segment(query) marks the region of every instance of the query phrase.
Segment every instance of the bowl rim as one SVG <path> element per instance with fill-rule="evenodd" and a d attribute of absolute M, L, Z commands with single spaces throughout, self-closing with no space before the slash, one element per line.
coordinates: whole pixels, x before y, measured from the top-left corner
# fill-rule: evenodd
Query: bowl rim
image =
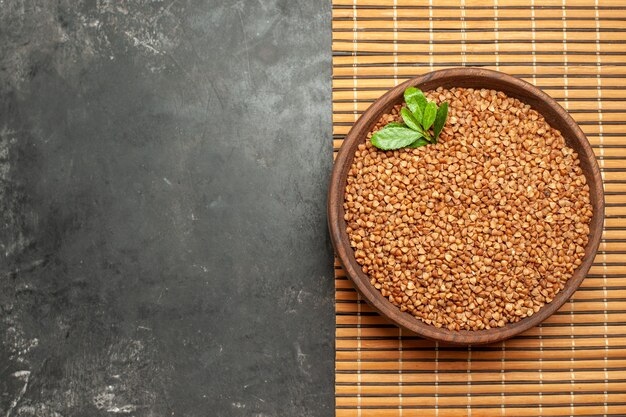
<path fill-rule="evenodd" d="M 573 294 L 581 284 L 592 264 L 602 236 L 605 212 L 603 182 L 595 155 L 588 140 L 580 127 L 561 105 L 537 87 L 523 80 L 501 72 L 475 67 L 460 67 L 433 71 L 406 81 L 389 90 L 379 98 L 359 117 L 346 136 L 334 162 L 328 192 L 327 209 L 330 237 L 336 253 L 347 275 L 363 298 L 378 312 L 398 326 L 425 338 L 450 344 L 465 345 L 492 343 L 508 339 L 540 323 L 559 309 Z M 431 86 L 424 90 L 429 91 L 442 85 L 455 86 L 454 79 L 474 80 L 478 82 L 493 81 L 524 94 L 546 106 L 553 120 L 560 120 L 570 131 L 567 136 L 561 132 L 570 146 L 576 146 L 584 173 L 590 186 L 590 196 L 593 207 L 589 238 L 582 263 L 552 301 L 541 308 L 538 312 L 515 323 L 487 330 L 471 331 L 467 330 L 453 331 L 427 324 L 406 312 L 402 312 L 370 284 L 368 277 L 357 263 L 347 235 L 343 206 L 347 176 L 357 146 L 364 141 L 367 134 L 376 121 L 397 102 L 402 102 L 403 91 L 409 87 Z M 548 119 L 546 112 L 536 110 Z M 505 92 L 509 97 L 516 94 Z M 582 160 L 586 160 L 586 171 Z"/>

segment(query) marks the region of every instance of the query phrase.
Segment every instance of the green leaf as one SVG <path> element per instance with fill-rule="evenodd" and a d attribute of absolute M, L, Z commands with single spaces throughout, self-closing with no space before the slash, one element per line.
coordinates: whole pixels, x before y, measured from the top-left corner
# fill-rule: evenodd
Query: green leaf
<path fill-rule="evenodd" d="M 405 123 L 409 128 L 419 132 L 420 131 L 422 130 L 420 126 L 420 122 L 417 120 L 415 118 L 409 109 L 408 109 L 404 107 L 401 110 L 401 114 Z"/>
<path fill-rule="evenodd" d="M 436 141 L 440 133 L 445 125 L 447 119 L 448 111 L 448 102 L 443 102 L 437 111 L 436 117 L 434 123 L 434 137 Z"/>
<path fill-rule="evenodd" d="M 424 115 L 422 121 L 422 125 L 425 130 L 428 130 L 432 125 L 436 117 L 437 111 L 437 105 L 433 102 L 429 102 L 426 106 L 425 110 L 424 111 Z"/>
<path fill-rule="evenodd" d="M 413 112 L 413 115 L 417 121 L 421 124 L 423 119 L 423 111 L 421 107 L 417 106 Z"/>
<path fill-rule="evenodd" d="M 407 146 L 407 148 L 416 148 L 424 146 L 430 144 L 430 142 L 423 138 L 421 138 L 419 139 Z"/>
<path fill-rule="evenodd" d="M 404 95 L 405 101 L 408 107 L 415 116 L 420 123 L 422 119 L 421 115 L 424 113 L 425 108 L 427 104 L 427 100 L 425 96 L 422 91 L 414 87 L 410 87 L 405 90 Z"/>
<path fill-rule="evenodd" d="M 408 127 L 404 124 L 396 122 L 391 122 L 389 123 L 382 128 L 384 129 L 392 127 L 399 127 L 406 128 Z"/>
<path fill-rule="evenodd" d="M 405 147 L 413 143 L 422 136 L 420 133 L 405 127 L 391 127 L 389 128 L 385 128 L 378 131 L 373 134 L 371 140 L 372 145 L 383 150 L 393 150 Z"/>

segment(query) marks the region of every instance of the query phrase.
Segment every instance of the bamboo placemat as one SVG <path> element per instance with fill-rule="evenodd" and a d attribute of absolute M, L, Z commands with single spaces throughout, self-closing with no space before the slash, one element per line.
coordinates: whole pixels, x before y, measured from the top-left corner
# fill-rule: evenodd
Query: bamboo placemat
<path fill-rule="evenodd" d="M 470 416 L 589 416 L 626 415 L 626 2 L 602 0 L 333 0 L 333 118 L 335 151 L 359 114 L 390 87 L 421 73 L 453 66 L 481 66 L 510 73 L 541 87 L 569 111 L 585 131 L 597 155 L 605 183 L 607 208 L 604 237 L 592 269 L 572 300 L 544 324 L 504 343 L 474 348 L 449 348 L 400 332 L 362 302 L 337 263 L 336 270 L 336 413 L 337 417 Z"/>

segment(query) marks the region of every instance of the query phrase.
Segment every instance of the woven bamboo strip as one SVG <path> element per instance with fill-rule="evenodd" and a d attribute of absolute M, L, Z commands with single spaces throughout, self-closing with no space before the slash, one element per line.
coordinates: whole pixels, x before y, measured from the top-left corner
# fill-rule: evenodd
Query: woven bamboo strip
<path fill-rule="evenodd" d="M 375 373 L 363 372 L 361 376 L 362 378 L 362 383 L 390 383 L 397 382 L 398 378 L 397 373 L 384 373 L 386 372 Z M 512 371 L 508 372 L 506 377 L 508 382 L 523 381 L 531 381 L 539 379 L 539 371 L 532 369 L 524 371 Z M 434 383 L 436 378 L 433 373 L 425 372 L 414 373 L 406 372 L 403 378 L 405 383 Z M 493 371 L 475 372 L 471 375 L 473 383 L 500 381 L 500 371 Z M 585 380 L 604 379 L 604 374 L 602 370 L 580 370 L 575 372 L 577 373 L 577 379 Z M 467 378 L 467 375 L 460 375 L 456 372 L 440 372 L 438 376 L 440 383 L 452 383 L 457 382 L 461 379 Z M 543 377 L 544 381 L 562 381 L 565 373 L 569 372 L 568 367 L 560 371 L 545 371 Z M 345 383 L 356 382 L 358 377 L 355 373 L 351 373 L 337 372 L 336 378 L 338 383 Z M 607 371 L 609 379 L 619 380 L 624 371 L 611 369 Z M 468 364 L 466 360 L 458 370 L 466 371 L 468 368 Z M 439 366 L 444 366 L 445 362 L 441 362 Z M 473 367 L 474 363 L 470 363 L 469 367 Z"/>
<path fill-rule="evenodd" d="M 626 356 L 626 348 L 614 348 L 606 351 L 586 350 L 576 350 L 572 352 L 570 349 L 545 351 L 540 355 L 531 350 L 510 350 L 505 352 L 504 357 L 508 362 L 521 361 L 532 361 L 531 367 L 538 368 L 536 363 L 540 361 L 556 360 L 569 361 L 573 357 L 576 361 L 590 359 L 597 359 L 605 357 L 623 360 Z M 362 361 L 378 361 L 395 362 L 401 357 L 403 361 L 432 362 L 435 358 L 436 352 L 432 350 L 411 350 L 403 349 L 403 351 L 395 350 L 369 350 L 361 352 Z M 473 351 L 473 360 L 492 361 L 501 361 L 503 357 L 502 349 L 487 351 Z M 460 361 L 467 360 L 467 352 L 441 350 L 437 353 L 439 361 L 455 360 Z M 354 362 L 354 351 L 338 351 L 336 358 L 337 362 L 348 361 Z"/>
<path fill-rule="evenodd" d="M 467 386 L 449 385 L 440 385 L 438 386 L 434 385 L 408 385 L 401 387 L 397 385 L 367 385 L 361 387 L 362 396 L 388 396 L 397 395 L 401 388 L 403 394 L 407 396 L 433 396 L 437 394 L 444 396 L 464 395 L 467 389 Z M 472 392 L 474 395 L 495 394 L 507 393 L 508 395 L 517 396 L 526 394 L 530 392 L 536 392 L 537 384 L 522 384 L 511 385 L 491 384 L 477 384 L 472 386 Z M 544 389 L 544 395 L 553 395 L 561 393 L 569 394 L 571 388 L 571 384 L 545 384 Z M 599 382 L 588 382 L 584 384 L 577 384 L 578 392 L 582 393 L 603 391 L 605 385 L 603 381 Z M 338 385 L 336 390 L 338 397 L 351 396 L 357 394 L 357 387 L 353 385 Z M 626 382 L 615 382 L 609 381 L 606 385 L 607 391 L 612 392 L 621 392 L 626 390 Z"/>
<path fill-rule="evenodd" d="M 578 80 L 568 87 L 579 85 L 590 85 L 589 79 L 575 77 L 576 75 L 587 76 L 592 75 L 594 67 L 584 66 L 568 66 L 568 71 L 573 80 Z M 360 89 L 367 88 L 381 88 L 385 90 L 394 86 L 396 84 L 389 77 L 380 79 L 362 77 L 359 81 L 358 85 Z M 561 76 L 555 76 L 555 73 L 561 73 L 565 68 L 561 65 L 547 66 L 537 67 L 537 74 L 549 76 L 554 79 L 555 85 L 563 85 L 563 80 Z M 626 79 L 626 66 L 615 66 L 610 74 L 618 77 L 603 77 L 613 79 L 615 85 L 619 85 L 619 80 Z M 527 74 L 529 69 L 527 66 L 520 65 L 507 67 L 507 72 L 517 76 Z M 336 78 L 333 81 L 333 88 L 354 88 L 353 84 L 349 83 L 352 80 Z M 426 64 L 422 64 L 423 70 L 417 72 L 415 69 L 406 71 L 412 75 L 416 75 L 422 72 L 428 72 L 429 68 Z M 433 65 L 434 70 L 443 69 L 451 65 Z M 485 68 L 495 70 L 495 65 L 486 65 Z M 536 83 L 541 87 L 541 81 Z M 336 67 L 335 72 L 339 71 Z M 356 69 L 357 75 L 359 70 Z"/>
<path fill-rule="evenodd" d="M 543 78 L 534 79 L 522 76 L 521 78 L 527 81 L 532 82 L 543 90 L 559 99 L 564 99 L 563 77 Z M 604 86 L 601 92 L 609 94 L 606 101 L 624 101 L 617 92 L 623 93 L 626 89 L 620 85 L 626 78 L 605 78 L 601 79 Z M 570 78 L 568 82 L 572 81 L 572 84 L 568 84 L 568 91 L 577 94 L 581 90 L 591 90 L 584 95 L 590 98 L 597 94 L 598 90 L 593 87 L 588 79 Z M 356 90 L 359 98 L 357 102 L 368 101 L 372 102 L 386 92 L 387 90 L 376 86 L 364 88 L 358 87 Z M 335 102 L 348 101 L 354 101 L 354 97 L 346 93 L 355 91 L 353 87 L 343 87 L 335 86 L 333 97 Z M 580 96 L 574 96 L 577 100 L 582 96 L 583 92 Z M 405 81 L 405 78 L 400 78 L 399 82 Z M 422 73 L 421 71 L 412 75 L 416 75 Z"/>
<path fill-rule="evenodd" d="M 399 20 L 395 24 L 400 34 L 404 31 L 415 33 L 423 33 L 428 30 L 415 22 L 406 18 L 413 16 L 421 22 L 424 18 L 428 19 L 428 10 L 398 10 L 399 17 L 405 16 L 405 19 Z M 498 27 L 499 31 L 508 30 L 526 30 L 529 26 L 528 22 L 529 12 L 513 12 L 505 11 L 505 14 L 509 14 L 509 19 L 514 18 L 519 20 L 499 20 Z M 336 9 L 333 14 L 338 18 L 332 23 L 334 34 L 338 35 L 347 31 L 353 32 L 353 22 L 349 20 L 337 20 L 343 18 L 351 19 L 353 10 Z M 469 21 L 473 30 L 493 31 L 496 27 L 493 18 L 493 13 L 475 13 L 478 11 L 471 11 L 471 17 L 482 20 Z M 450 18 L 445 20 L 437 20 L 433 22 L 434 30 L 440 31 L 445 30 L 461 30 L 462 26 L 458 13 L 449 13 L 445 16 L 440 16 L 440 19 Z M 358 31 L 373 31 L 394 30 L 394 20 L 361 20 L 358 24 Z M 593 18 L 587 18 L 583 20 L 569 20 L 568 25 L 568 32 L 585 31 L 595 31 L 595 22 Z M 541 16 L 544 18 L 535 21 L 536 30 L 561 30 L 562 23 L 560 19 Z M 614 30 L 619 31 L 623 30 L 619 21 L 607 22 L 607 26 L 602 28 L 602 32 Z M 378 10 L 377 18 L 390 12 L 385 10 Z M 620 13 L 622 17 L 626 21 L 626 9 Z M 584 18 L 589 16 L 581 16 Z"/>
<path fill-rule="evenodd" d="M 399 335 L 399 329 L 395 327 L 377 327 L 373 328 L 336 328 L 336 336 L 339 338 L 356 338 L 360 333 L 360 337 L 383 338 L 397 338 Z M 605 303 L 610 310 L 618 306 L 620 310 L 623 310 L 626 302 L 617 302 L 610 300 L 606 302 L 601 301 L 597 302 L 574 303 L 576 311 L 595 311 L 602 310 Z M 572 335 L 576 337 L 594 336 L 598 335 L 598 329 L 594 326 L 575 326 L 566 332 L 568 337 Z M 626 336 L 626 329 L 620 326 L 608 326 L 602 333 L 610 336 L 614 336 L 618 337 L 622 335 Z M 546 327 L 541 329 L 543 337 L 563 335 L 562 325 L 558 327 Z M 525 336 L 538 336 L 540 331 L 539 328 L 533 328 L 524 333 Z M 563 309 L 569 313 L 571 305 Z"/>
<path fill-rule="evenodd" d="M 509 0 L 500 3 L 499 7 L 503 9 L 512 7 L 529 8 L 529 3 L 525 0 Z M 357 5 L 360 7 L 366 6 L 377 7 L 390 7 L 390 3 L 383 0 L 358 0 Z M 566 4 L 568 8 L 577 7 L 582 7 L 588 10 L 593 8 L 593 4 L 586 0 L 567 0 Z M 445 7 L 458 8 L 460 4 L 457 0 L 438 0 L 434 7 L 439 8 Z M 399 7 L 424 7 L 423 4 L 417 3 L 413 0 L 398 0 L 393 4 Z M 476 7 L 483 8 L 486 6 L 485 1 L 481 0 L 465 0 L 463 4 L 465 8 L 472 8 Z M 555 7 L 560 8 L 564 3 L 560 0 L 542 0 L 541 7 Z M 351 0 L 333 0 L 333 7 L 346 6 L 352 7 L 355 3 Z M 616 6 L 615 2 L 608 0 L 603 0 L 598 2 L 598 7 L 621 8 Z"/>
<path fill-rule="evenodd" d="M 425 406 L 434 405 L 434 400 L 432 397 L 420 396 L 409 396 L 403 400 L 403 406 L 408 407 Z M 479 396 L 472 400 L 472 406 L 500 406 L 502 399 L 499 395 L 495 396 L 492 395 L 488 396 Z M 364 407 L 375 407 L 386 406 L 395 399 L 392 397 L 364 397 L 361 404 Z M 531 404 L 539 402 L 539 393 L 532 395 L 516 395 L 511 397 L 510 402 L 514 404 Z M 577 393 L 574 404 L 583 404 L 598 403 L 598 397 L 597 393 L 591 394 L 583 394 Z M 462 406 L 467 404 L 467 398 L 464 396 L 452 396 L 447 399 L 446 404 L 452 406 Z M 339 397 L 337 400 L 337 406 L 346 407 L 353 407 L 357 405 L 355 397 Z M 562 396 L 548 395 L 542 399 L 544 405 L 553 404 L 563 404 Z M 624 402 L 621 393 L 608 393 L 608 402 Z"/>
<path fill-rule="evenodd" d="M 498 40 L 504 42 L 511 40 L 531 42 L 533 33 L 526 30 L 508 31 L 500 31 L 496 34 L 492 31 L 487 32 L 483 31 L 470 31 L 463 34 L 459 23 L 457 30 L 451 31 L 442 31 L 437 33 L 436 41 L 442 43 L 453 41 L 460 41 L 464 38 L 466 42 L 479 41 L 481 42 Z M 349 40 L 351 43 L 355 37 L 357 41 L 364 40 L 368 42 L 386 41 L 388 42 L 392 41 L 397 37 L 398 42 L 414 42 L 421 38 L 419 33 L 404 31 L 396 32 L 380 32 L 370 31 L 366 32 L 358 31 L 356 32 L 337 32 L 333 35 L 333 39 L 337 41 L 342 40 Z M 624 33 L 620 31 L 600 32 L 600 42 L 624 41 Z M 581 40 L 595 39 L 595 32 L 573 31 L 568 34 L 568 42 L 574 42 Z M 541 37 L 543 42 L 549 41 L 562 42 L 563 35 L 561 30 L 544 31 Z"/>
<path fill-rule="evenodd" d="M 467 51 L 470 58 L 473 53 L 495 52 L 497 44 L 491 43 L 484 43 L 484 40 L 477 39 L 476 41 L 469 41 L 467 44 Z M 398 43 L 398 53 L 428 53 L 429 49 L 429 44 L 421 40 L 419 43 Z M 359 43 L 359 53 L 368 52 L 373 52 L 384 53 L 388 52 L 389 43 L 377 42 Z M 529 38 L 518 38 L 506 43 L 507 49 L 511 52 L 527 52 L 531 47 Z M 451 52 L 460 53 L 462 49 L 456 42 L 456 40 L 445 40 L 437 37 L 437 48 L 439 52 Z M 568 51 L 574 53 L 590 51 L 593 44 L 588 40 L 582 39 L 568 45 Z M 554 39 L 539 43 L 535 45 L 537 51 L 542 52 L 549 52 L 557 50 L 561 45 L 558 40 Z M 353 52 L 352 42 L 342 41 L 333 41 L 332 48 L 334 52 Z M 616 52 L 623 53 L 623 49 L 615 48 Z M 608 68 L 603 71 L 608 73 Z M 563 73 L 563 67 L 559 70 Z M 555 72 L 560 71 L 555 68 Z"/>
<path fill-rule="evenodd" d="M 356 371 L 358 366 L 364 372 L 379 372 L 392 373 L 397 372 L 401 369 L 407 373 L 420 373 L 425 371 L 444 370 L 451 372 L 467 370 L 467 357 L 456 360 L 443 360 L 439 357 L 439 363 L 435 363 L 434 360 L 410 360 L 403 356 L 403 362 L 396 361 L 373 361 L 363 360 L 359 362 L 353 361 L 337 361 L 336 366 L 337 371 L 349 373 Z M 551 358 L 542 361 L 542 366 L 545 372 L 558 372 L 564 369 L 569 369 L 573 366 L 577 373 L 604 368 L 604 359 L 596 357 L 595 359 L 577 359 L 572 363 L 569 357 L 558 361 Z M 502 367 L 502 357 L 492 360 L 475 360 L 473 354 L 471 367 L 474 372 L 498 372 Z M 506 371 L 510 372 L 515 371 L 526 371 L 530 369 L 536 370 L 538 361 L 534 360 L 513 360 L 507 357 Z M 626 359 L 613 357 L 610 364 L 616 368 L 623 368 L 626 363 Z"/>
<path fill-rule="evenodd" d="M 433 408 L 426 409 L 408 410 L 405 415 L 401 410 L 396 408 L 378 409 L 346 409 L 338 408 L 336 412 L 336 417 L 403 417 L 412 411 L 417 412 L 419 417 L 456 417 L 464 415 L 469 415 L 466 406 L 445 408 L 441 407 L 437 409 Z M 563 416 L 570 415 L 571 409 L 569 405 L 558 407 L 545 407 L 541 408 L 534 405 L 519 405 L 516 407 L 507 407 L 506 411 L 502 412 L 500 406 L 489 408 L 472 408 L 471 417 L 491 417 L 498 415 L 526 417 L 535 417 L 539 415 L 546 416 Z M 606 407 L 602 405 L 590 406 L 577 406 L 575 411 L 581 415 L 590 416 L 617 415 L 623 416 L 626 412 L 626 405 L 614 405 L 610 404 Z M 440 404 L 445 399 L 441 398 Z"/>
<path fill-rule="evenodd" d="M 412 28 L 421 27 L 418 23 L 423 23 L 425 19 L 433 19 L 435 24 L 432 28 L 443 27 L 451 22 L 460 22 L 460 13 L 459 8 L 448 9 L 433 7 L 433 9 L 423 8 L 399 8 L 396 13 L 399 22 L 408 21 L 412 23 Z M 367 8 L 357 8 L 358 22 L 357 27 L 361 27 L 371 21 L 377 23 L 393 20 L 393 9 L 387 5 L 381 5 L 381 7 Z M 520 9 L 499 8 L 498 15 L 503 28 L 513 19 L 527 22 L 531 18 L 532 12 L 527 1 L 526 8 Z M 599 14 L 602 19 L 606 19 L 602 27 L 618 27 L 623 28 L 621 20 L 626 19 L 626 8 L 607 10 L 600 9 Z M 556 8 L 548 9 L 536 8 L 534 13 L 537 21 L 536 29 L 542 28 L 538 23 L 543 19 L 548 19 L 553 21 L 556 27 L 562 26 L 562 11 Z M 482 22 L 494 20 L 494 9 L 466 9 L 466 14 L 470 15 L 468 21 L 472 18 Z M 333 27 L 343 19 L 353 19 L 354 13 L 352 7 L 337 7 L 332 10 Z M 570 9 L 567 17 L 572 21 L 579 19 L 594 22 L 594 12 L 587 9 Z"/>
<path fill-rule="evenodd" d="M 506 342 L 506 348 L 510 350 L 515 349 L 534 350 L 536 351 L 554 349 L 566 349 L 572 351 L 572 345 L 571 340 L 562 338 L 558 339 L 554 338 L 542 338 L 543 348 L 540 347 L 539 338 L 515 338 Z M 398 349 L 398 340 L 370 339 L 357 340 L 351 339 L 337 339 L 336 342 L 337 349 L 344 350 L 349 349 L 353 350 L 357 348 L 360 343 L 360 349 Z M 579 338 L 575 339 L 576 344 L 574 350 L 578 350 L 591 349 L 596 350 L 605 348 L 606 344 L 603 338 L 599 337 L 597 338 Z M 411 340 L 411 345 L 422 348 L 432 350 L 435 346 L 433 342 L 423 340 Z M 608 338 L 608 347 L 613 346 L 626 347 L 626 338 Z M 403 345 L 407 345 L 407 341 L 403 341 Z M 404 346 L 405 350 L 408 347 Z"/>
<path fill-rule="evenodd" d="M 460 20 L 460 9 L 457 2 L 457 8 L 438 7 L 438 3 L 434 4 L 432 10 L 422 7 L 397 7 L 397 18 L 401 20 L 417 20 L 432 19 L 440 24 Z M 392 20 L 393 14 L 393 8 L 388 4 L 372 5 L 367 7 L 358 0 L 357 5 L 358 26 L 371 20 L 378 21 Z M 532 12 L 527 1 L 526 7 L 520 8 L 501 7 L 498 11 L 499 20 L 505 24 L 511 20 L 527 19 L 531 17 Z M 622 8 L 601 9 L 597 10 L 601 18 L 606 21 L 606 27 L 609 27 L 626 16 L 626 9 Z M 493 20 L 495 14 L 493 9 L 469 8 L 465 7 L 465 15 L 467 20 L 476 19 L 473 21 L 486 21 Z M 538 7 L 535 11 L 535 19 L 540 20 L 545 19 L 558 21 L 562 15 L 562 10 L 554 7 L 545 9 Z M 589 20 L 593 21 L 595 13 L 587 8 L 574 9 L 570 8 L 567 15 L 570 20 Z M 354 8 L 337 5 L 333 8 L 332 15 L 335 23 L 343 19 L 352 19 L 354 12 Z"/>

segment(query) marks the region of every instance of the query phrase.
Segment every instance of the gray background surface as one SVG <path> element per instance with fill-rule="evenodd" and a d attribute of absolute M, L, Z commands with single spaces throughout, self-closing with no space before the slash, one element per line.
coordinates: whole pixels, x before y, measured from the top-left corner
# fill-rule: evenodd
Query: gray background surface
<path fill-rule="evenodd" d="M 329 416 L 333 414 L 333 331 L 332 258 L 325 226 L 325 190 L 332 161 L 330 91 L 330 1 L 282 0 L 221 1 L 3 0 L 0 9 L 0 416 Z"/>

